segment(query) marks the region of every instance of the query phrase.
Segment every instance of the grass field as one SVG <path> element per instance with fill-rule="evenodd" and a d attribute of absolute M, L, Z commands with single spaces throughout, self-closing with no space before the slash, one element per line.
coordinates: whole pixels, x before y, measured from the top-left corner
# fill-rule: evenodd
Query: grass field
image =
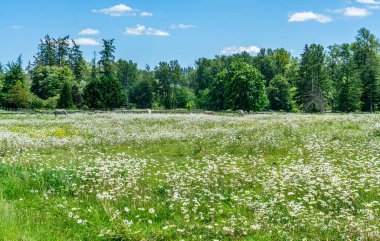
<path fill-rule="evenodd" d="M 0 115 L 0 240 L 245 240 L 380 240 L 380 115 L 280 115 L 221 116 L 193 115 L 72 114 L 66 117 L 55 117 L 51 115 Z"/>

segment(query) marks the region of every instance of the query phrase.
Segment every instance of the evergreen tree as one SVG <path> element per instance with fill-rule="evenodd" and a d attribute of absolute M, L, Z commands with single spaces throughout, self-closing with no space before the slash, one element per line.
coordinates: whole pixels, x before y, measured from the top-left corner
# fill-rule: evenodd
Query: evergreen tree
<path fill-rule="evenodd" d="M 104 108 L 103 101 L 102 91 L 102 87 L 101 83 L 98 78 L 91 78 L 88 82 L 83 91 L 83 99 L 84 103 L 87 107 L 97 109 Z"/>
<path fill-rule="evenodd" d="M 61 88 L 60 96 L 58 100 L 57 104 L 59 108 L 71 108 L 74 106 L 70 83 L 66 82 L 63 85 L 62 90 Z"/>
<path fill-rule="evenodd" d="M 131 89 L 130 98 L 131 103 L 136 104 L 134 105 L 138 108 L 152 108 L 153 106 L 153 80 L 154 78 L 149 71 L 144 71 L 140 74 L 141 76 L 138 82 L 134 84 L 133 88 Z"/>
<path fill-rule="evenodd" d="M 326 65 L 326 57 L 323 46 L 314 44 L 310 45 L 311 46 L 306 45 L 303 54 L 301 55 L 301 59 L 299 73 L 299 80 L 297 84 L 298 90 L 298 101 L 302 109 L 307 112 L 323 112 L 327 109 L 325 107 L 328 102 L 328 97 L 330 94 L 331 89 L 331 85 L 328 77 Z"/>
<path fill-rule="evenodd" d="M 83 54 L 81 50 L 79 45 L 76 44 L 74 40 L 72 40 L 72 47 L 70 51 L 69 58 L 69 62 L 68 60 L 71 69 L 75 77 L 76 82 L 79 83 L 87 78 L 86 77 L 87 68 L 86 63 L 83 57 Z"/>
<path fill-rule="evenodd" d="M 125 95 L 121 83 L 115 76 L 111 75 L 110 76 L 103 74 L 105 75 L 101 75 L 100 79 L 101 89 L 102 104 L 105 108 L 112 109 L 120 107 L 125 103 Z"/>
<path fill-rule="evenodd" d="M 66 66 L 67 65 L 70 52 L 70 37 L 68 36 L 64 36 L 66 37 L 61 37 L 56 40 L 55 39 L 56 55 L 56 59 L 55 63 L 60 67 Z"/>
<path fill-rule="evenodd" d="M 110 75 L 115 75 L 114 62 L 115 58 L 114 53 L 116 48 L 115 47 L 113 44 L 114 44 L 114 39 L 108 40 L 104 40 L 103 38 L 103 48 L 100 52 L 101 59 L 100 57 L 99 65 L 102 67 L 102 73 L 108 77 L 112 76 Z"/>
<path fill-rule="evenodd" d="M 30 93 L 25 85 L 25 82 L 24 84 L 19 80 L 18 80 L 13 87 L 12 87 L 7 96 L 8 97 L 7 102 L 7 107 L 14 108 L 25 108 L 29 107 L 30 99 Z"/>
<path fill-rule="evenodd" d="M 378 104 L 380 92 L 379 87 L 379 68 L 380 64 L 378 56 L 379 45 L 380 46 L 379 42 L 373 34 L 371 34 L 369 30 L 363 28 L 359 30 L 355 43 L 353 43 L 354 59 L 360 78 L 363 89 L 361 100 L 363 104 L 362 106 L 362 110 L 371 112 L 375 111 L 375 106 Z"/>
<path fill-rule="evenodd" d="M 34 65 L 37 66 L 55 66 L 56 64 L 57 57 L 56 56 L 56 40 L 51 38 L 49 35 L 46 35 L 44 39 L 40 41 L 40 44 L 39 44 L 37 56 L 35 56 L 35 61 Z"/>
<path fill-rule="evenodd" d="M 72 96 L 74 105 L 78 108 L 82 108 L 83 106 L 83 98 L 82 93 L 78 86 L 76 85 L 78 84 L 74 84 L 72 87 Z"/>
<path fill-rule="evenodd" d="M 168 109 L 170 108 L 172 103 L 170 102 L 172 101 L 171 96 L 171 79 L 170 81 L 171 75 L 171 68 L 169 63 L 165 62 L 160 62 L 158 67 L 155 68 L 155 80 L 156 78 L 158 83 L 156 91 L 158 95 L 159 101 L 162 105 L 164 108 Z"/>
<path fill-rule="evenodd" d="M 29 93 L 27 87 L 27 83 L 26 76 L 22 67 L 22 59 L 20 55 L 16 62 L 12 62 L 8 63 L 7 67 L 7 71 L 4 76 L 4 80 L 2 84 L 1 95 L 1 99 L 2 105 L 11 108 L 26 108 L 29 103 Z"/>
<path fill-rule="evenodd" d="M 331 79 L 335 80 L 334 81 L 335 92 L 334 96 L 334 109 L 345 112 L 351 112 L 356 111 L 361 109 L 361 100 L 362 90 L 360 78 L 359 73 L 355 67 L 354 58 L 352 48 L 350 44 L 344 44 L 342 45 L 335 45 L 329 47 L 330 51 L 329 66 Z"/>
<path fill-rule="evenodd" d="M 9 92 L 17 82 L 18 81 L 20 81 L 23 85 L 26 81 L 26 76 L 22 67 L 22 60 L 21 56 L 19 56 L 16 62 L 12 62 L 8 63 L 7 68 L 8 69 L 5 75 L 4 80 L 2 92 L 5 93 Z"/>
<path fill-rule="evenodd" d="M 263 75 L 265 80 L 266 80 L 266 86 L 268 86 L 271 79 L 272 80 L 276 74 L 276 70 L 274 64 L 274 53 L 272 49 L 261 49 L 255 60 L 256 63 L 255 66 Z"/>
<path fill-rule="evenodd" d="M 132 88 L 137 80 L 138 72 L 137 64 L 131 61 L 121 60 L 121 59 L 117 61 L 117 77 L 121 82 L 125 91 L 128 102 L 130 101 L 130 94 L 132 90 Z"/>

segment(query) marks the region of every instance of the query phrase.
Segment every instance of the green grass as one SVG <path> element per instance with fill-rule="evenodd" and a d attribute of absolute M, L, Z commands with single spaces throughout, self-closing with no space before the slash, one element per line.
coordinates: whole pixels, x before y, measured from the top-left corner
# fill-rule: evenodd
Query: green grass
<path fill-rule="evenodd" d="M 379 115 L 257 115 L 241 117 L 232 116 L 182 115 L 147 115 L 103 114 L 97 115 L 77 114 L 58 118 L 46 115 L 7 115 L 0 118 L 0 240 L 232 240 L 346 240 L 351 239 L 374 240 L 379 239 L 380 213 L 379 193 L 380 163 Z"/>

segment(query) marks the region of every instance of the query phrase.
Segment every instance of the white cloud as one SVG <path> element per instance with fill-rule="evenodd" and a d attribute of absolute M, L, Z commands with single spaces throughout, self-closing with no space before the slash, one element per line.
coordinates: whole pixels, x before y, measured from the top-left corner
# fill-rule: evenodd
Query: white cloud
<path fill-rule="evenodd" d="M 331 17 L 316 13 L 309 11 L 305 12 L 300 12 L 294 13 L 290 15 L 288 21 L 291 22 L 299 22 L 312 21 L 316 21 L 322 23 L 328 23 L 332 21 L 332 19 Z"/>
<path fill-rule="evenodd" d="M 356 2 L 364 4 L 368 4 L 371 5 L 372 4 L 373 5 L 380 4 L 380 2 L 373 0 L 356 0 Z"/>
<path fill-rule="evenodd" d="M 148 28 L 143 25 L 138 24 L 135 28 L 126 28 L 126 30 L 124 33 L 125 35 L 138 36 L 144 35 L 153 36 L 169 36 L 171 35 L 167 32 L 159 29 L 150 28 L 150 27 Z"/>
<path fill-rule="evenodd" d="M 116 4 L 118 5 L 112 6 L 113 7 L 97 10 L 92 10 L 92 12 L 99 13 L 101 13 L 112 16 L 117 17 L 125 15 L 136 15 L 136 10 L 124 4 Z"/>
<path fill-rule="evenodd" d="M 260 52 L 260 48 L 256 46 L 252 45 L 253 46 L 246 46 L 248 47 L 240 46 L 242 47 L 232 46 L 224 48 L 221 52 L 223 54 L 229 55 L 232 54 L 236 54 L 240 53 L 245 52 L 252 54 L 256 54 Z"/>
<path fill-rule="evenodd" d="M 79 39 L 74 39 L 75 43 L 79 45 L 92 46 L 97 46 L 101 44 L 96 40 L 91 38 L 77 38 Z"/>
<path fill-rule="evenodd" d="M 370 13 L 367 9 L 361 8 L 352 7 L 348 7 L 337 11 L 340 12 L 345 16 L 352 17 L 364 17 L 370 15 Z"/>
<path fill-rule="evenodd" d="M 153 13 L 147 12 L 141 12 L 140 15 L 142 17 L 149 17 L 153 16 Z"/>
<path fill-rule="evenodd" d="M 102 33 L 98 30 L 96 29 L 86 28 L 88 29 L 85 29 L 79 32 L 78 34 L 81 35 L 98 35 Z"/>
<path fill-rule="evenodd" d="M 197 27 L 195 25 L 185 24 L 175 24 L 170 27 L 173 29 L 186 29 L 193 28 Z"/>

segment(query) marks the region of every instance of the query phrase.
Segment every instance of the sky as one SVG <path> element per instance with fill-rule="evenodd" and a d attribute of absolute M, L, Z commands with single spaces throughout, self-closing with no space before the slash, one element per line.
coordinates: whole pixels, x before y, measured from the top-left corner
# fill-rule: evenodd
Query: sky
<path fill-rule="evenodd" d="M 254 55 L 262 48 L 285 48 L 298 57 L 306 44 L 316 43 L 326 46 L 337 43 L 353 42 L 359 28 L 366 27 L 377 36 L 380 36 L 380 0 L 158 0 L 13 0 L 0 0 L 0 62 L 4 63 L 15 60 L 21 53 L 25 62 L 32 60 L 40 40 L 47 34 L 56 38 L 68 35 L 80 45 L 87 60 L 92 58 L 93 52 L 101 49 L 102 39 L 115 39 L 116 57 L 134 61 L 143 69 L 147 63 L 152 67 L 163 61 L 178 60 L 184 66 L 192 66 L 197 58 L 204 57 L 211 58 L 216 55 L 226 55 L 246 51 Z"/>

